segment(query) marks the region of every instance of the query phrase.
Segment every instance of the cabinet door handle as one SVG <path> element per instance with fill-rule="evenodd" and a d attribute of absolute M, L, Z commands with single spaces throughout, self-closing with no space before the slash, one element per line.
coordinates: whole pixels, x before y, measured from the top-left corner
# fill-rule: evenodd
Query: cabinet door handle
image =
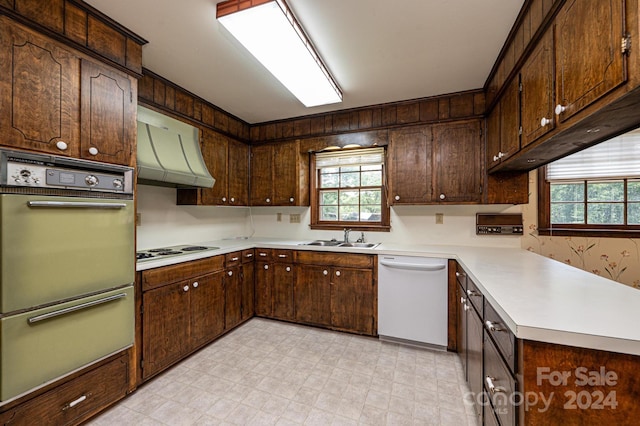
<path fill-rule="evenodd" d="M 341 274 L 341 272 L 340 271 L 336 271 L 335 274 L 336 276 L 340 276 Z"/>
<path fill-rule="evenodd" d="M 489 390 L 492 394 L 505 392 L 505 388 L 497 386 L 492 382 L 497 379 L 489 376 L 485 376 L 485 381 Z"/>
<path fill-rule="evenodd" d="M 465 303 L 464 306 L 464 311 L 468 311 L 470 308 L 470 306 Z"/>
<path fill-rule="evenodd" d="M 265 202 L 266 200 L 266 203 L 270 203 L 271 202 L 270 198 L 266 198 Z"/>
<path fill-rule="evenodd" d="M 290 203 L 293 203 L 294 201 L 294 197 L 290 197 L 289 199 Z"/>
<path fill-rule="evenodd" d="M 488 330 L 492 332 L 502 331 L 502 328 L 501 328 L 496 324 L 489 320 L 485 321 L 485 323 Z"/>
<path fill-rule="evenodd" d="M 264 265 L 264 269 L 267 270 L 269 269 L 269 265 Z"/>
<path fill-rule="evenodd" d="M 323 275 L 326 275 L 324 276 L 328 275 L 328 271 L 327 270 L 323 270 Z"/>
<path fill-rule="evenodd" d="M 197 281 L 192 284 L 193 288 L 197 288 L 199 285 L 199 284 Z"/>
<path fill-rule="evenodd" d="M 56 144 L 56 146 L 59 150 L 64 151 L 68 149 L 68 145 L 66 142 L 62 141 L 58 141 Z"/>
<path fill-rule="evenodd" d="M 445 194 L 440 194 L 439 198 L 441 199 L 439 200 L 443 200 L 447 197 L 446 196 Z"/>
<path fill-rule="evenodd" d="M 189 290 L 189 286 L 187 285 L 186 284 L 183 288 L 183 291 L 186 292 Z"/>
<path fill-rule="evenodd" d="M 552 123 L 552 119 L 551 119 L 544 117 L 543 117 L 540 122 L 541 127 L 545 127 L 550 124 Z"/>
<path fill-rule="evenodd" d="M 468 296 L 473 297 L 477 297 L 481 296 L 480 293 L 477 292 L 473 290 L 467 290 L 466 292 Z"/>
<path fill-rule="evenodd" d="M 232 276 L 233 275 L 233 271 L 228 271 L 228 276 Z"/>
<path fill-rule="evenodd" d="M 98 155 L 99 151 L 97 148 L 93 147 L 90 147 L 88 151 L 90 155 L 94 156 Z"/>
<path fill-rule="evenodd" d="M 235 202 L 235 198 L 233 197 L 231 197 L 230 202 L 233 203 Z"/>
<path fill-rule="evenodd" d="M 466 303 L 466 299 L 465 298 L 461 296 L 460 298 L 460 302 L 461 304 L 465 304 Z"/>
<path fill-rule="evenodd" d="M 558 115 L 559 115 L 566 111 L 566 106 L 560 105 L 562 104 L 557 104 L 555 108 L 555 114 Z"/>
<path fill-rule="evenodd" d="M 72 408 L 86 400 L 88 396 L 87 395 L 83 395 L 78 398 L 72 401 L 65 405 L 62 409 L 64 411 L 68 409 Z M 87 394 L 90 395 L 92 394 Z"/>
<path fill-rule="evenodd" d="M 397 201 L 401 200 L 400 199 L 400 196 L 398 195 L 397 195 L 393 198 Z"/>
<path fill-rule="evenodd" d="M 291 267 L 286 267 L 286 271 L 289 272 L 291 271 Z"/>
<path fill-rule="evenodd" d="M 222 201 L 225 202 L 227 201 L 226 197 L 222 197 Z"/>
<path fill-rule="evenodd" d="M 456 272 L 456 277 L 466 277 L 466 274 L 464 273 Z"/>

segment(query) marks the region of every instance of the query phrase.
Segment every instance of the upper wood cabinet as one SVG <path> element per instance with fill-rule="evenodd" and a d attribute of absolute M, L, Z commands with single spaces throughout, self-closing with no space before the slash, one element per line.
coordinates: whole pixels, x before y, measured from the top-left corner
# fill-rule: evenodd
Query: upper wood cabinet
<path fill-rule="evenodd" d="M 526 146 L 552 130 L 556 127 L 554 96 L 555 81 L 554 76 L 554 57 L 553 32 L 548 30 L 522 67 L 520 74 L 521 82 L 521 124 L 522 128 L 521 143 L 522 148 Z"/>
<path fill-rule="evenodd" d="M 245 144 L 232 139 L 208 128 L 202 128 L 202 136 L 201 151 L 207 168 L 216 181 L 212 188 L 178 189 L 177 194 L 177 205 L 248 206 L 249 176 L 249 146 Z"/>
<path fill-rule="evenodd" d="M 135 147 L 137 80 L 109 66 L 86 59 L 80 53 L 16 23 L 5 17 L 0 17 L 0 130 L 2 137 L 0 144 L 13 147 L 125 165 L 134 165 L 133 151 Z"/>
<path fill-rule="evenodd" d="M 469 120 L 428 126 L 419 126 L 412 128 L 392 131 L 390 135 L 389 155 L 390 161 L 389 168 L 390 179 L 389 202 L 394 205 L 415 204 L 482 202 L 482 186 L 483 175 L 482 158 L 482 120 Z"/>
<path fill-rule="evenodd" d="M 431 126 L 417 126 L 411 128 L 391 131 L 388 157 L 390 161 L 389 168 L 390 179 L 389 184 L 389 203 L 393 205 L 406 204 L 422 204 L 432 200 L 432 187 L 431 182 L 432 172 L 432 151 L 433 135 Z"/>
<path fill-rule="evenodd" d="M 81 63 L 81 157 L 97 161 L 128 165 L 133 163 L 132 158 L 136 144 L 136 124 L 131 122 L 136 115 L 137 95 L 135 91 L 137 84 L 131 81 L 130 77 L 112 68 L 83 59 Z"/>
<path fill-rule="evenodd" d="M 308 154 L 301 152 L 300 141 L 295 141 L 281 142 L 276 144 L 251 146 L 251 155 L 250 201 L 252 206 L 309 206 L 309 161 Z"/>
<path fill-rule="evenodd" d="M 520 135 L 521 131 L 520 122 L 520 89 L 519 78 L 517 75 L 509 84 L 490 115 L 488 129 L 490 133 L 488 135 L 487 155 L 488 167 L 492 168 L 507 160 L 519 151 L 520 147 Z"/>
<path fill-rule="evenodd" d="M 569 0 L 562 8 L 555 20 L 556 44 L 556 79 L 557 85 L 556 106 L 560 121 L 564 121 L 625 82 L 627 78 L 626 56 L 621 47 L 621 39 L 625 32 L 624 0 Z"/>
<path fill-rule="evenodd" d="M 80 153 L 80 62 L 77 56 L 64 46 L 46 37 L 17 24 L 5 17 L 0 17 L 0 129 L 1 135 L 0 144 L 12 147 L 78 157 Z"/>

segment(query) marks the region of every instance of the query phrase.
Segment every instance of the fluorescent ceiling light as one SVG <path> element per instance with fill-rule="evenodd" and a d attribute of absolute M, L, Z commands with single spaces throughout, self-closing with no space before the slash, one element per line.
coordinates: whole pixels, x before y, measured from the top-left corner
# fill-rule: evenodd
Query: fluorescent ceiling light
<path fill-rule="evenodd" d="M 284 0 L 275 0 L 242 9 L 240 3 L 253 5 L 261 2 L 254 0 L 249 2 L 245 1 L 232 0 L 217 4 L 217 20 L 295 96 L 307 107 L 342 102 L 342 93 Z"/>

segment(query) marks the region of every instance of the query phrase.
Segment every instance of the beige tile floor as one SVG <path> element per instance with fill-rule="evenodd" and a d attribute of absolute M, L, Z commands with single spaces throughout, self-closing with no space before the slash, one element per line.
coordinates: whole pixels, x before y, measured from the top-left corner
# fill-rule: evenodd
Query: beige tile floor
<path fill-rule="evenodd" d="M 376 339 L 263 319 L 254 318 L 146 384 L 120 403 L 89 422 L 91 426 L 116 425 L 398 425 L 476 425 L 470 407 L 463 402 L 463 395 L 468 389 L 464 381 L 461 364 L 456 354 L 431 351 L 382 342 Z"/>

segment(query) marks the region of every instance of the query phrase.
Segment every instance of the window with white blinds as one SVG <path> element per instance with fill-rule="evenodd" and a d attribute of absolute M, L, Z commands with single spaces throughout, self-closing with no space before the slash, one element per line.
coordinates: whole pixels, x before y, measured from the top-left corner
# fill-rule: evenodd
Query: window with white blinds
<path fill-rule="evenodd" d="M 546 166 L 546 186 L 549 192 L 545 195 L 547 202 L 540 205 L 548 211 L 548 228 L 558 227 L 568 229 L 621 231 L 640 227 L 640 129 L 632 131 L 589 148 L 554 162 Z"/>

